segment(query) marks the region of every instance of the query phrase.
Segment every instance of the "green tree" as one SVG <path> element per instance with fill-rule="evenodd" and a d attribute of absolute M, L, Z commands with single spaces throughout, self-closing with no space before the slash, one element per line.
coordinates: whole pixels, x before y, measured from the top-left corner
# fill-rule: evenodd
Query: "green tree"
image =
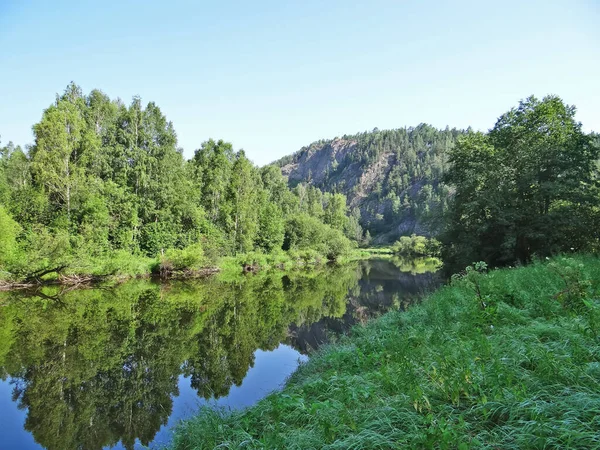
<path fill-rule="evenodd" d="M 451 154 L 451 167 L 445 180 L 456 187 L 456 193 L 450 207 L 445 241 L 448 245 L 447 257 L 461 262 L 483 260 L 493 264 L 528 261 L 535 254 L 541 256 L 574 248 L 581 249 L 590 248 L 598 244 L 597 183 L 593 175 L 598 150 L 581 130 L 581 124 L 575 120 L 575 107 L 564 104 L 557 96 L 549 96 L 540 101 L 532 96 L 520 102 L 519 106 L 502 115 L 488 135 L 473 133 L 460 140 Z"/>
<path fill-rule="evenodd" d="M 7 205 L 12 202 L 12 198 L 17 192 L 26 188 L 31 185 L 31 177 L 29 163 L 27 157 L 20 146 L 15 147 L 10 141 L 6 147 L 0 147 L 0 201 Z"/>
<path fill-rule="evenodd" d="M 224 201 L 229 180 L 234 157 L 232 145 L 221 140 L 216 142 L 211 139 L 203 143 L 200 149 L 196 150 L 193 160 L 197 176 L 202 192 L 201 199 L 202 205 L 207 212 L 210 219 L 215 223 L 222 222 L 221 208 Z"/>
<path fill-rule="evenodd" d="M 72 83 L 67 88 L 62 97 L 56 99 L 56 103 L 45 110 L 41 121 L 33 127 L 35 138 L 35 144 L 31 151 L 32 167 L 35 181 L 42 186 L 54 204 L 65 212 L 68 220 L 70 222 L 71 206 L 73 194 L 81 182 L 81 172 L 78 164 L 81 156 L 82 134 L 85 128 L 85 124 L 82 112 L 83 100 L 80 89 Z"/>
<path fill-rule="evenodd" d="M 252 250 L 258 227 L 259 202 L 258 195 L 260 188 L 260 179 L 252 164 L 246 157 L 244 152 L 240 150 L 237 155 L 232 167 L 230 181 L 226 195 L 226 201 L 228 202 L 229 214 L 227 225 L 228 231 L 231 237 L 236 252 L 247 252 Z"/>
<path fill-rule="evenodd" d="M 284 220 L 282 212 L 277 205 L 271 202 L 264 202 L 260 212 L 258 231 L 255 244 L 266 252 L 271 252 L 282 248 L 284 237 Z"/>
<path fill-rule="evenodd" d="M 341 231 L 345 228 L 347 221 L 347 214 L 346 197 L 342 194 L 336 193 L 334 194 L 329 194 L 325 196 L 326 205 L 324 213 L 324 222 L 333 228 Z"/>
<path fill-rule="evenodd" d="M 319 219 L 323 219 L 324 211 L 323 205 L 324 201 L 323 194 L 320 189 L 314 186 L 310 185 L 307 188 L 307 201 L 306 205 L 308 214 Z"/>
<path fill-rule="evenodd" d="M 341 231 L 332 228 L 328 225 L 321 222 L 316 218 L 304 213 L 301 213 L 287 218 L 285 229 L 285 236 L 283 246 L 284 250 L 313 250 L 319 252 L 330 260 L 335 260 L 347 253 L 351 248 L 351 244 Z"/>
<path fill-rule="evenodd" d="M 358 207 L 353 208 L 349 217 L 346 223 L 345 232 L 346 236 L 355 241 L 361 243 L 363 235 L 363 230 L 361 224 L 361 213 Z"/>
<path fill-rule="evenodd" d="M 299 209 L 299 199 L 288 187 L 287 183 L 282 174 L 280 168 L 275 165 L 269 165 L 261 168 L 261 177 L 264 189 L 268 192 L 268 201 L 273 202 L 281 209 L 284 215 L 288 215 Z"/>

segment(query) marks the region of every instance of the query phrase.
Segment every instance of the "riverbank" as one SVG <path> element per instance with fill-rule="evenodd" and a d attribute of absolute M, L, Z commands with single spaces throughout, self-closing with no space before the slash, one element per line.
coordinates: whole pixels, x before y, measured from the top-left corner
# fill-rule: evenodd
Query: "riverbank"
<path fill-rule="evenodd" d="M 129 254 L 125 252 L 117 252 L 105 258 L 90 258 L 82 257 L 59 263 L 36 272 L 19 277 L 8 273 L 0 273 L 0 290 L 23 289 L 52 284 L 73 286 L 105 282 L 122 282 L 136 278 L 186 279 L 201 278 L 218 274 L 226 279 L 238 277 L 246 273 L 277 271 L 311 271 L 318 270 L 328 264 L 346 264 L 353 261 L 375 257 L 391 256 L 388 249 L 383 248 L 373 249 L 354 249 L 333 260 L 314 250 L 290 251 L 280 251 L 267 254 L 255 252 L 209 259 L 203 257 L 202 253 L 194 254 L 193 248 L 168 252 L 160 257 L 152 258 Z"/>
<path fill-rule="evenodd" d="M 292 376 L 282 391 L 273 394 L 247 410 L 231 413 L 207 409 L 200 411 L 196 417 L 181 424 L 175 433 L 171 448 L 175 450 L 225 448 L 295 449 L 400 448 L 598 448 L 600 444 L 600 286 L 600 258 L 592 256 L 558 257 L 522 268 L 510 268 L 483 273 L 484 267 L 473 268 L 432 294 L 421 304 L 404 313 L 392 312 L 362 327 L 355 328 L 352 335 L 318 352 Z"/>

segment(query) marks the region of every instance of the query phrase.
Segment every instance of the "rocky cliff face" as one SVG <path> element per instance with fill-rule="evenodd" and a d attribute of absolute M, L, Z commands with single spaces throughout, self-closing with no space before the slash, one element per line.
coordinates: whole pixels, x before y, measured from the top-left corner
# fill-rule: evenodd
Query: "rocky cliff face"
<path fill-rule="evenodd" d="M 349 208 L 360 208 L 362 225 L 369 230 L 377 242 L 391 241 L 402 235 L 414 233 L 428 235 L 435 231 L 437 219 L 445 206 L 449 191 L 440 181 L 447 165 L 448 153 L 458 136 L 464 132 L 453 129 L 439 130 L 423 124 L 418 127 L 384 131 L 375 131 L 316 142 L 277 162 L 292 187 L 300 183 L 312 184 L 325 191 L 342 193 L 347 196 Z"/>

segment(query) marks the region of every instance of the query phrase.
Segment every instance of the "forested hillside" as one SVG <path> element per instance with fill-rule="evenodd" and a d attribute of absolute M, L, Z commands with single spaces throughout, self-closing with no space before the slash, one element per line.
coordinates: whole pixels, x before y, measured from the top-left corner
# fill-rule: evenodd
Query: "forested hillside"
<path fill-rule="evenodd" d="M 128 106 L 119 99 L 113 100 L 99 90 L 85 94 L 72 82 L 43 113 L 40 121 L 33 126 L 35 143 L 25 150 L 10 143 L 0 150 L 0 278 L 31 278 L 52 269 L 107 273 L 138 270 L 122 267 L 116 261 L 131 260 L 130 256 L 173 259 L 168 265 L 184 267 L 215 264 L 218 257 L 256 251 L 268 253 L 284 250 L 311 252 L 312 257 L 335 259 L 352 247 L 345 235 L 361 237 L 362 233 L 356 221 L 346 216 L 346 198 L 340 195 L 312 192 L 310 203 L 297 191 L 290 191 L 277 167 L 255 167 L 241 149 L 236 152 L 228 142 L 208 140 L 199 147 L 191 160 L 186 161 L 178 147 L 174 126 L 153 101 L 144 106 L 137 96 Z"/>
<path fill-rule="evenodd" d="M 346 195 L 354 216 L 358 217 L 360 211 L 360 222 L 378 242 L 392 241 L 401 235 L 414 233 L 421 234 L 434 234 L 440 228 L 440 215 L 446 207 L 451 189 L 440 181 L 448 166 L 448 154 L 459 136 L 463 135 L 465 131 L 454 129 L 439 130 L 429 125 L 422 124 L 416 127 L 382 131 L 376 130 L 333 139 L 314 142 L 296 153 L 277 162 L 292 187 L 302 183 L 330 192 L 338 192 Z"/>

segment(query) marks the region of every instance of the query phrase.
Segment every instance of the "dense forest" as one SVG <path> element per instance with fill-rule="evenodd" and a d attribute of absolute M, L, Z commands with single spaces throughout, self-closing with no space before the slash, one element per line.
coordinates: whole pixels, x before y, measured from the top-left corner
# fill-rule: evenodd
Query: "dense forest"
<path fill-rule="evenodd" d="M 153 101 L 144 106 L 137 96 L 127 105 L 95 89 L 86 96 L 73 82 L 43 113 L 40 121 L 33 126 L 35 142 L 25 150 L 10 143 L 0 149 L 0 269 L 0 278 L 30 279 L 51 270 L 91 273 L 139 272 L 146 270 L 136 266 L 142 257 L 157 258 L 165 265 L 204 266 L 215 264 L 219 257 L 256 251 L 266 253 L 279 251 L 306 252 L 333 261 L 353 246 L 348 238 L 362 239 L 357 217 L 347 216 L 346 197 L 302 186 L 290 191 L 277 166 L 258 168 L 251 163 L 242 150 L 235 151 L 228 142 L 211 140 L 202 143 L 189 161 L 183 157 L 174 128 Z"/>

